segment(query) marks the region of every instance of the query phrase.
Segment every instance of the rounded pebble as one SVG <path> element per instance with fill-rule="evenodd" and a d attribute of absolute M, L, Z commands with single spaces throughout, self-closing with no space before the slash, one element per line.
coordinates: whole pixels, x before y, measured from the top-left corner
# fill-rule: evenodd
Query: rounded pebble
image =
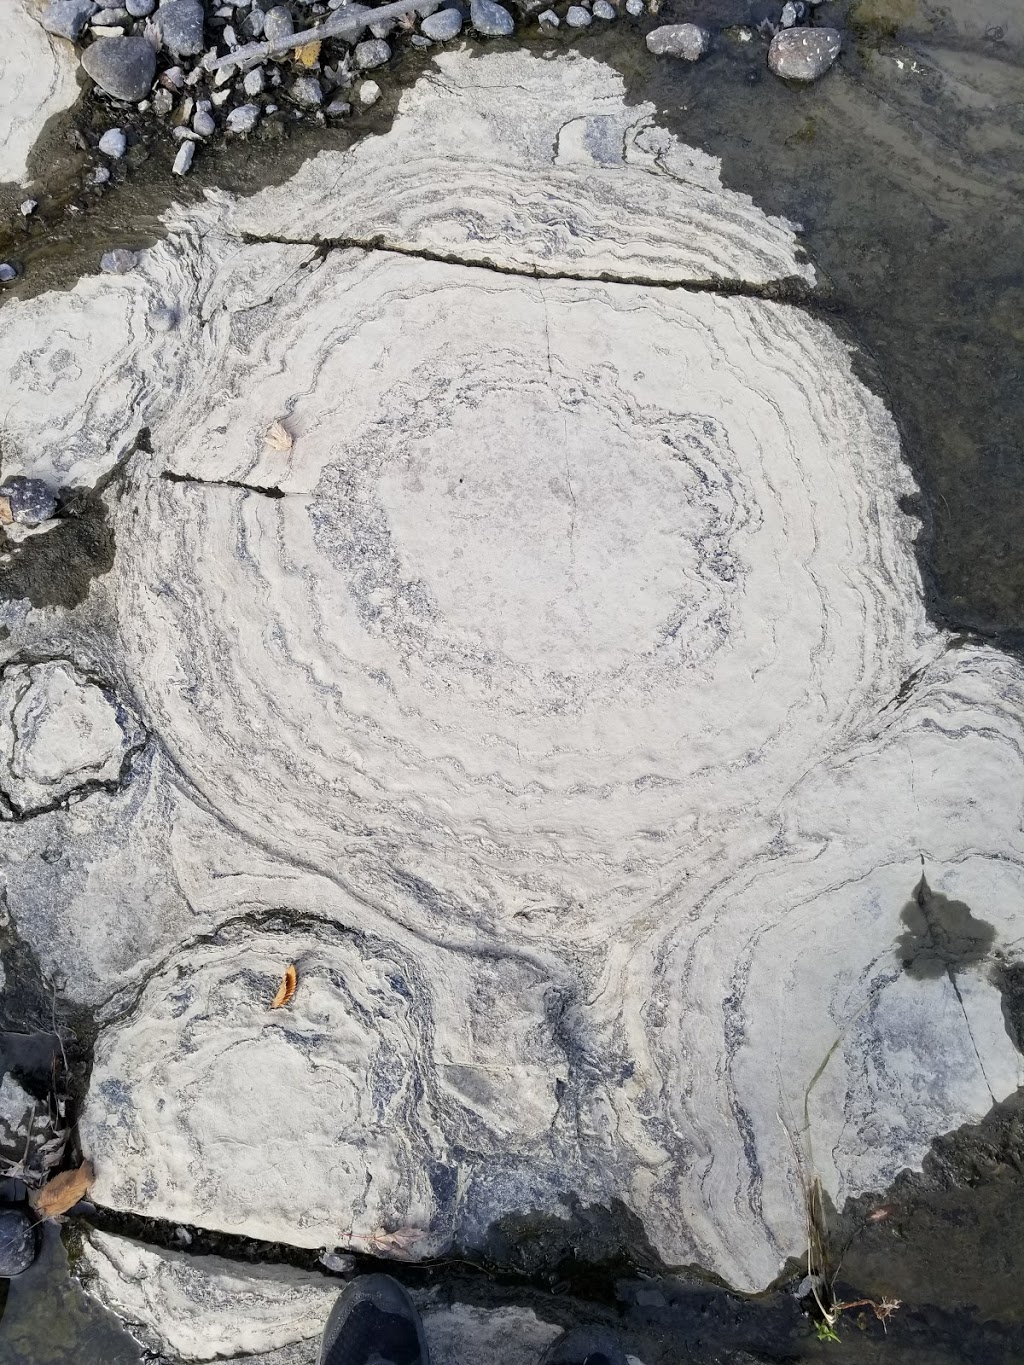
<path fill-rule="evenodd" d="M 486 36 L 509 36 L 514 30 L 514 21 L 510 12 L 493 0 L 471 0 L 470 16 L 473 27 L 480 33 Z"/>
<path fill-rule="evenodd" d="M 617 16 L 617 11 L 613 5 L 607 0 L 595 0 L 592 11 L 594 17 L 602 20 L 609 21 L 614 20 Z"/>
<path fill-rule="evenodd" d="M 130 272 L 137 263 L 137 255 L 128 249 L 118 248 L 104 254 L 100 261 L 100 267 L 103 272 L 114 274 L 124 274 Z"/>
<path fill-rule="evenodd" d="M 38 201 L 31 199 L 27 199 L 19 205 L 20 212 L 23 216 L 27 217 L 31 215 L 38 206 Z"/>
<path fill-rule="evenodd" d="M 841 36 L 838 30 L 831 28 L 794 28 L 783 30 L 775 35 L 769 48 L 768 59 L 769 69 L 780 78 L 801 81 L 812 81 L 820 77 L 832 67 L 841 50 Z"/>
<path fill-rule="evenodd" d="M 653 54 L 679 57 L 689 61 L 696 61 L 707 51 L 710 40 L 708 32 L 696 24 L 685 23 L 677 25 L 667 25 L 656 28 L 646 35 L 646 45 Z"/>
<path fill-rule="evenodd" d="M 152 14 L 156 7 L 156 0 L 124 0 L 124 6 L 130 16 L 137 18 L 143 18 Z"/>
<path fill-rule="evenodd" d="M 293 83 L 290 90 L 290 94 L 293 101 L 303 107 L 312 108 L 320 106 L 323 100 L 323 93 L 318 79 L 312 75 L 305 75 L 297 78 Z"/>
<path fill-rule="evenodd" d="M 552 27 L 558 27 L 561 21 L 557 13 L 553 9 L 549 9 L 542 12 L 538 17 L 538 23 Z"/>
<path fill-rule="evenodd" d="M 145 98 L 151 88 L 156 72 L 156 55 L 148 41 L 140 37 L 99 37 L 82 53 L 81 64 L 83 69 L 101 89 L 114 98 L 135 103 Z"/>
<path fill-rule="evenodd" d="M 589 26 L 592 22 L 592 16 L 590 12 L 581 6 L 577 5 L 570 5 L 566 13 L 565 21 L 568 26 L 572 28 L 584 28 Z"/>
<path fill-rule="evenodd" d="M 259 107 L 253 104 L 246 104 L 229 111 L 226 122 L 228 130 L 234 133 L 247 133 L 254 128 L 259 116 Z"/>
<path fill-rule="evenodd" d="M 123 131 L 119 128 L 112 128 L 105 132 L 101 137 L 98 144 L 99 151 L 112 159 L 119 159 L 124 156 L 127 146 L 127 140 Z"/>
<path fill-rule="evenodd" d="M 211 114 L 204 110 L 198 110 L 194 116 L 192 122 L 193 130 L 200 136 L 205 138 L 212 136 L 216 129 L 216 123 Z"/>
<path fill-rule="evenodd" d="M 354 50 L 354 58 L 357 67 L 362 70 L 374 69 L 387 63 L 391 56 L 391 49 L 388 43 L 381 39 L 370 39 L 357 44 Z"/>
<path fill-rule="evenodd" d="M 294 33 L 294 22 L 290 12 L 283 4 L 272 8 L 264 14 L 263 23 L 263 34 L 267 41 L 273 43 L 285 40 Z"/>
<path fill-rule="evenodd" d="M 36 1260 L 36 1238 L 32 1222 L 26 1213 L 19 1209 L 5 1208 L 0 1210 L 0 1277 L 9 1278 L 23 1273 Z"/>
<path fill-rule="evenodd" d="M 325 107 L 325 113 L 330 116 L 342 116 L 350 114 L 352 109 L 351 103 L 339 97 L 333 100 Z"/>
<path fill-rule="evenodd" d="M 18 274 L 18 270 L 16 266 L 9 262 L 0 262 L 0 283 L 9 283 L 16 279 Z"/>
<path fill-rule="evenodd" d="M 463 20 L 462 14 L 457 8 L 449 7 L 437 11 L 422 20 L 421 29 L 424 35 L 434 41 L 441 42 L 451 40 L 459 34 L 462 28 Z"/>
<path fill-rule="evenodd" d="M 263 92 L 265 84 L 265 75 L 262 67 L 256 67 L 246 73 L 242 83 L 244 92 L 252 98 Z"/>
<path fill-rule="evenodd" d="M 178 320 L 176 311 L 171 307 L 164 305 L 159 305 L 152 308 L 148 315 L 149 325 L 157 332 L 165 333 L 174 329 Z"/>
<path fill-rule="evenodd" d="M 361 104 L 365 107 L 371 106 L 378 101 L 382 93 L 379 85 L 374 80 L 363 81 L 359 88 L 359 99 Z"/>
<path fill-rule="evenodd" d="M 635 17 L 641 15 L 644 11 L 644 5 L 643 0 L 626 0 L 626 9 L 629 14 Z"/>

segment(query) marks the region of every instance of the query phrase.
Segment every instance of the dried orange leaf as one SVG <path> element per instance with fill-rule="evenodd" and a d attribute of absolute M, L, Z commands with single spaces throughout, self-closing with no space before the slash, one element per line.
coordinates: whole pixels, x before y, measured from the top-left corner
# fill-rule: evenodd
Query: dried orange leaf
<path fill-rule="evenodd" d="M 280 986 L 269 1008 L 275 1009 L 283 1007 L 290 1002 L 295 993 L 297 985 L 297 972 L 294 964 L 289 964 L 286 969 Z"/>
<path fill-rule="evenodd" d="M 318 40 L 314 40 L 295 49 L 295 58 L 302 66 L 308 69 L 314 67 L 319 58 L 322 43 Z"/>
<path fill-rule="evenodd" d="M 58 1175 L 40 1190 L 34 1192 L 30 1197 L 31 1206 L 42 1219 L 56 1217 L 66 1212 L 84 1197 L 96 1177 L 92 1162 L 86 1159 L 77 1170 L 64 1172 Z"/>
<path fill-rule="evenodd" d="M 292 448 L 294 438 L 280 420 L 275 420 L 268 429 L 265 438 L 265 444 L 275 451 L 286 452 Z"/>
<path fill-rule="evenodd" d="M 13 523 L 13 515 L 10 500 L 4 496 L 0 496 L 0 524 L 7 525 Z"/>

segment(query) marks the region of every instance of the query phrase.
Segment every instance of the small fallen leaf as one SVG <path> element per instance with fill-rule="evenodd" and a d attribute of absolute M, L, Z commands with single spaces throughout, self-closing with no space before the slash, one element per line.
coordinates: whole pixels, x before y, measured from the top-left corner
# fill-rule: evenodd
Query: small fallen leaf
<path fill-rule="evenodd" d="M 392 1257 L 396 1259 L 412 1259 L 412 1249 L 425 1238 L 426 1234 L 421 1228 L 407 1227 L 390 1232 L 380 1230 L 365 1234 L 352 1234 L 349 1240 L 364 1242 L 368 1251 L 372 1253 Z"/>
<path fill-rule="evenodd" d="M 268 429 L 265 438 L 265 443 L 272 449 L 279 452 L 288 452 L 292 447 L 294 439 L 280 420 L 275 420 Z"/>
<path fill-rule="evenodd" d="M 8 525 L 13 523 L 13 515 L 9 498 L 0 495 L 0 524 Z"/>
<path fill-rule="evenodd" d="M 94 1182 L 95 1174 L 92 1162 L 86 1159 L 76 1170 L 63 1172 L 39 1190 L 30 1194 L 30 1203 L 36 1213 L 42 1218 L 53 1218 L 65 1213 L 82 1199 Z"/>
<path fill-rule="evenodd" d="M 319 58 L 322 43 L 318 40 L 314 40 L 295 49 L 294 54 L 299 64 L 308 69 L 314 67 Z"/>
<path fill-rule="evenodd" d="M 294 964 L 289 964 L 286 969 L 280 986 L 271 1004 L 270 1009 L 281 1008 L 290 1002 L 295 993 L 297 985 L 297 972 Z"/>

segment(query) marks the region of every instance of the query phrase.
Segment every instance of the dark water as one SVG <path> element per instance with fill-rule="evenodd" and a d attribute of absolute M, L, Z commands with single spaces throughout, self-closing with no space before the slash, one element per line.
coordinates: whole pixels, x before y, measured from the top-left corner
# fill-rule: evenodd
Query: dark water
<path fill-rule="evenodd" d="M 834 22 L 849 35 L 841 63 L 825 80 L 805 89 L 786 87 L 766 72 L 764 43 L 719 34 L 708 58 L 694 66 L 650 57 L 640 35 L 655 24 L 697 18 L 713 28 L 776 16 L 780 6 L 745 0 L 682 0 L 653 17 L 576 35 L 529 39 L 536 48 L 575 46 L 621 70 L 631 99 L 653 101 L 665 126 L 722 160 L 722 180 L 768 212 L 794 219 L 825 289 L 827 318 L 856 345 L 856 364 L 896 417 L 921 493 L 913 509 L 922 521 L 919 556 L 933 619 L 1018 649 L 1024 638 L 1024 0 L 848 0 L 819 6 L 818 22 Z M 714 1288 L 635 1278 L 643 1247 L 618 1243 L 604 1223 L 528 1224 L 496 1231 L 492 1271 L 484 1275 L 439 1266 L 429 1277 L 454 1297 L 485 1306 L 517 1301 L 558 1323 L 598 1319 L 619 1323 L 645 1363 L 786 1360 L 897 1361 L 902 1365 L 1017 1365 L 1024 1360 L 1024 1100 L 1020 1094 L 975 1126 L 937 1141 L 923 1171 L 835 1215 L 845 1298 L 892 1296 L 905 1301 L 885 1331 L 868 1310 L 847 1314 L 839 1343 L 819 1343 L 789 1294 L 743 1300 Z M 208 185 L 249 191 L 290 176 L 307 155 L 388 125 L 401 89 L 428 61 L 414 54 L 400 59 L 380 104 L 347 129 L 293 128 L 247 145 L 208 150 L 187 182 L 169 180 L 173 149 L 143 117 L 136 130 L 147 140 L 104 192 L 82 189 L 88 158 L 67 141 L 76 119 L 106 127 L 110 119 L 92 103 L 53 122 L 35 156 L 44 183 L 38 221 L 25 225 L 11 210 L 24 191 L 0 186 L 0 256 L 15 255 L 27 269 L 14 294 L 68 285 L 112 245 L 142 246 L 159 234 L 158 216 L 171 200 L 195 197 Z M 128 1365 L 141 1357 L 128 1336 L 70 1279 L 59 1235 L 50 1228 L 39 1263 L 11 1285 L 0 1323 L 2 1365 Z M 915 953 L 931 923 L 919 904 L 906 925 Z M 1021 1001 L 1018 1038 L 1024 1041 L 1024 980 L 1003 996 Z"/>
<path fill-rule="evenodd" d="M 857 342 L 863 376 L 888 402 L 900 427 L 905 452 L 922 489 L 920 557 L 933 616 L 951 628 L 977 631 L 1017 646 L 1024 637 L 1024 463 L 1021 438 L 1024 393 L 1024 7 L 1019 0 L 860 0 L 820 5 L 815 14 L 848 32 L 840 67 L 809 89 L 791 88 L 765 69 L 763 44 L 721 40 L 697 66 L 653 60 L 639 44 L 608 58 L 624 72 L 632 96 L 652 99 L 665 123 L 680 137 L 721 158 L 723 183 L 748 194 L 762 209 L 800 222 L 807 253 L 834 298 L 834 316 Z M 738 17 L 758 7 L 701 0 L 685 6 L 687 16 Z"/>

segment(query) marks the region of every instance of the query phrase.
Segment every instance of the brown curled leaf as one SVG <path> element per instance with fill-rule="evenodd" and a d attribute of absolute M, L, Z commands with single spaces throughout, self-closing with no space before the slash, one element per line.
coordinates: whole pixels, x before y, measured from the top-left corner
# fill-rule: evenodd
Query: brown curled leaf
<path fill-rule="evenodd" d="M 289 964 L 285 970 L 281 984 L 269 1008 L 276 1009 L 285 1006 L 290 1002 L 294 995 L 297 987 L 297 972 L 294 964 Z"/>
<path fill-rule="evenodd" d="M 0 496 L 0 524 L 7 525 L 12 524 L 14 520 L 10 500 L 5 496 Z"/>
<path fill-rule="evenodd" d="M 94 1167 L 90 1160 L 85 1160 L 76 1170 L 62 1172 L 40 1189 L 30 1194 L 30 1205 L 41 1218 L 53 1218 L 67 1212 L 85 1196 L 95 1179 Z"/>

